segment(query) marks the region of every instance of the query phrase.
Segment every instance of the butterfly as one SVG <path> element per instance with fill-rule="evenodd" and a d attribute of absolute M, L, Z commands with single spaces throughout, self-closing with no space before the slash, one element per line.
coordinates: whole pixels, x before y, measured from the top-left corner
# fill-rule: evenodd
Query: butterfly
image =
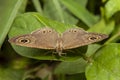
<path fill-rule="evenodd" d="M 105 34 L 94 33 L 88 32 L 80 28 L 72 28 L 67 30 L 61 34 L 58 33 L 58 32 L 51 28 L 46 27 L 44 28 L 43 28 L 36 30 L 30 34 L 27 34 L 14 37 L 10 39 L 9 40 L 10 43 L 14 43 L 16 45 L 30 47 L 34 48 L 47 49 L 55 49 L 59 56 L 61 56 L 63 50 L 75 48 L 83 46 L 96 42 L 100 41 L 107 38 L 109 36 Z"/>

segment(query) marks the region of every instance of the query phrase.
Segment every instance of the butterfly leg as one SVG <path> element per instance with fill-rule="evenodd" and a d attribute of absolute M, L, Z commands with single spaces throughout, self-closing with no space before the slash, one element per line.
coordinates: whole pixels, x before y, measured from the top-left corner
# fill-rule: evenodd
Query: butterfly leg
<path fill-rule="evenodd" d="M 66 53 L 59 52 L 58 54 L 59 56 L 66 55 Z"/>
<path fill-rule="evenodd" d="M 60 52 L 53 52 L 53 54 L 58 54 L 58 56 L 66 55 L 66 53 Z"/>

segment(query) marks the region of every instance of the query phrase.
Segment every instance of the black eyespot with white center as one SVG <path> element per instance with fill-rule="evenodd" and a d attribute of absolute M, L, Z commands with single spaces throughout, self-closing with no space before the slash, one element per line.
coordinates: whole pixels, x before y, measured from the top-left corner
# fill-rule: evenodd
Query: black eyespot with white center
<path fill-rule="evenodd" d="M 20 39 L 19 42 L 22 43 L 30 43 L 30 40 L 26 38 L 22 39 Z"/>
<path fill-rule="evenodd" d="M 98 39 L 100 37 L 92 36 L 88 38 L 90 39 L 88 40 L 93 40 L 93 41 Z"/>

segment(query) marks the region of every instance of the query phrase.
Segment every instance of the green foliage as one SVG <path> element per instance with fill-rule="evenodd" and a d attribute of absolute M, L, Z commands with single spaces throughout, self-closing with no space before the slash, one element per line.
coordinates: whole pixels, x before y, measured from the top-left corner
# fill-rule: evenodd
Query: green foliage
<path fill-rule="evenodd" d="M 120 37 L 120 10 L 120 1 L 118 0 L 104 0 L 100 1 L 94 0 L 88 1 L 90 0 L 12 0 L 14 1 L 6 0 L 2 1 L 2 0 L 0 2 L 1 7 L 0 8 L 0 44 L 1 49 L 0 52 L 0 80 L 120 80 L 120 74 L 119 70 L 120 64 L 119 65 L 120 46 L 119 44 L 120 40 L 119 35 Z M 74 49 L 72 49 L 69 51 L 65 51 L 66 55 L 62 56 L 61 57 L 49 50 L 36 49 L 18 46 L 8 43 L 8 39 L 19 35 L 26 34 L 30 33 L 36 29 L 45 27 L 46 26 L 53 28 L 58 32 L 61 34 L 62 33 L 66 30 L 70 28 L 76 27 L 80 27 L 83 28 L 89 32 L 93 32 L 102 33 L 109 35 L 109 38 L 98 43 L 93 44 Z"/>
<path fill-rule="evenodd" d="M 16 70 L 18 69 L 5 68 L 0 68 L 0 79 L 3 80 L 22 80 L 22 79 L 24 75 L 24 70 L 18 70 L 20 69 Z"/>
<path fill-rule="evenodd" d="M 6 37 L 9 30 L 16 15 L 18 11 L 18 10 L 20 7 L 23 1 L 24 0 L 20 1 L 22 0 L 16 0 L 12 1 L 8 0 L 9 1 L 0 1 L 0 6 L 1 4 L 0 11 L 1 9 L 0 14 L 0 27 L 1 25 L 0 30 L 1 30 L 0 33 L 0 48 L 2 44 L 4 42 L 5 38 Z"/>
<path fill-rule="evenodd" d="M 105 46 L 96 52 L 96 55 L 94 56 L 94 60 L 88 67 L 87 65 L 86 74 L 88 80 L 111 80 L 109 79 L 114 80 L 119 80 L 120 78 L 120 73 L 119 75 L 120 68 L 117 67 L 120 67 L 119 60 L 120 62 L 120 44 L 112 43 L 110 44 L 109 44 Z"/>

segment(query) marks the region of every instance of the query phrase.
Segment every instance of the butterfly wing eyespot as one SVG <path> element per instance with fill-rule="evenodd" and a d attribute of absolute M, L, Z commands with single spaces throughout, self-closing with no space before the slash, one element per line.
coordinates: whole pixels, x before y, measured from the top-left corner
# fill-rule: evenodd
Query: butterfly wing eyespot
<path fill-rule="evenodd" d="M 23 39 L 19 40 L 21 43 L 30 43 L 30 40 L 28 39 Z"/>
<path fill-rule="evenodd" d="M 46 30 L 48 31 L 44 30 L 41 32 L 44 34 L 53 32 L 50 30 Z"/>
<path fill-rule="evenodd" d="M 91 40 L 95 40 L 99 38 L 95 36 L 91 36 L 87 39 Z"/>
<path fill-rule="evenodd" d="M 50 33 L 53 31 L 49 30 L 47 31 Z"/>
<path fill-rule="evenodd" d="M 77 32 L 75 29 L 74 32 Z"/>
<path fill-rule="evenodd" d="M 75 29 L 73 29 L 72 32 L 75 33 L 78 31 Z"/>
<path fill-rule="evenodd" d="M 32 42 L 29 40 L 31 39 L 23 38 L 22 39 L 18 39 L 19 44 L 20 43 L 24 43 L 24 44 Z"/>
<path fill-rule="evenodd" d="M 43 29 L 43 33 L 46 33 L 45 29 L 44 31 Z"/>
<path fill-rule="evenodd" d="M 77 29 L 71 29 L 67 32 L 71 32 L 74 33 L 78 32 Z"/>
<path fill-rule="evenodd" d="M 23 35 L 23 36 L 18 37 L 15 39 L 14 37 L 15 43 L 22 44 L 26 44 L 31 43 L 35 41 L 35 38 L 32 36 L 27 35 Z"/>

